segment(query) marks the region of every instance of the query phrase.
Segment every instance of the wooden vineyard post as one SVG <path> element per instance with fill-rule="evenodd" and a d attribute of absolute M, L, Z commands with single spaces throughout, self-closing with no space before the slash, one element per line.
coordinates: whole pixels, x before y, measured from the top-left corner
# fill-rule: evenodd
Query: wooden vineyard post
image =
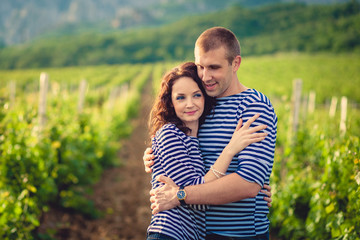
<path fill-rule="evenodd" d="M 77 109 L 79 114 L 83 112 L 82 111 L 84 106 L 85 99 L 85 95 L 87 86 L 87 83 L 85 79 L 84 79 L 80 82 L 79 91 L 79 96 Z"/>
<path fill-rule="evenodd" d="M 129 85 L 128 83 L 124 83 L 120 88 L 120 95 L 122 98 L 123 100 L 124 98 L 124 103 L 123 103 L 125 107 L 127 101 L 129 89 Z"/>
<path fill-rule="evenodd" d="M 287 139 L 287 145 L 292 148 L 294 144 L 296 139 L 299 121 L 300 110 L 301 106 L 302 79 L 294 79 L 293 82 L 292 104 L 292 112 L 289 118 L 289 125 Z M 284 179 L 287 173 L 286 166 L 289 157 L 285 157 L 285 158 L 281 160 L 281 168 L 282 170 L 280 174 L 280 179 Z"/>
<path fill-rule="evenodd" d="M 315 110 L 315 103 L 316 95 L 315 91 L 310 91 L 309 95 L 308 104 L 308 108 L 307 110 L 309 114 L 313 114 Z"/>
<path fill-rule="evenodd" d="M 347 109 L 347 98 L 343 96 L 341 99 L 341 109 L 340 124 L 339 129 L 340 127 L 340 134 L 343 136 L 346 132 L 346 125 Z"/>
<path fill-rule="evenodd" d="M 289 143 L 292 145 L 294 142 L 295 137 L 296 139 L 296 134 L 298 129 L 301 104 L 302 81 L 301 79 L 295 79 L 293 82 L 293 86 L 292 103 L 293 107 L 292 109 L 292 113 L 290 117 L 290 126 L 288 136 Z"/>
<path fill-rule="evenodd" d="M 109 103 L 108 107 L 109 109 L 113 109 L 118 98 L 122 99 L 121 100 L 122 107 L 126 105 L 126 103 L 128 96 L 129 89 L 129 85 L 128 83 L 124 83 L 123 85 L 115 87 L 111 92 L 109 98 Z"/>
<path fill-rule="evenodd" d="M 296 133 L 298 128 L 299 122 L 299 116 L 301 105 L 301 100 L 302 84 L 302 80 L 300 79 L 296 79 L 294 82 L 294 93 L 293 91 L 294 101 L 293 118 L 292 129 L 293 133 Z"/>
<path fill-rule="evenodd" d="M 120 87 L 116 87 L 114 88 L 113 88 L 110 94 L 108 102 L 108 108 L 111 112 L 114 107 L 116 102 L 117 97 L 120 95 Z"/>
<path fill-rule="evenodd" d="M 14 107 L 15 103 L 16 87 L 16 83 L 13 81 L 11 81 L 8 86 L 9 90 L 9 108 L 10 108 Z"/>
<path fill-rule="evenodd" d="M 40 85 L 39 104 L 38 112 L 39 124 L 39 129 L 41 129 L 44 127 L 46 120 L 46 100 L 49 82 L 49 78 L 48 74 L 43 72 L 40 76 Z"/>
<path fill-rule="evenodd" d="M 329 116 L 330 118 L 334 118 L 336 113 L 337 104 L 338 100 L 337 97 L 332 97 L 329 111 Z"/>

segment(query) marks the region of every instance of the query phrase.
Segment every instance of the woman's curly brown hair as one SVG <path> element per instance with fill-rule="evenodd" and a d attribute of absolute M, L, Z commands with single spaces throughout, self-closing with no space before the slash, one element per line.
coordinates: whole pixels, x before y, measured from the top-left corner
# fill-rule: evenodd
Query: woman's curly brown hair
<path fill-rule="evenodd" d="M 191 130 L 185 126 L 185 125 L 177 116 L 174 108 L 172 102 L 172 88 L 176 80 L 182 77 L 189 77 L 193 79 L 197 84 L 199 88 L 202 92 L 205 98 L 205 106 L 204 111 L 199 120 L 199 124 L 203 123 L 207 114 L 209 114 L 211 110 L 215 104 L 215 98 L 208 96 L 206 93 L 201 80 L 198 76 L 197 71 L 196 65 L 192 62 L 185 62 L 166 73 L 163 77 L 161 83 L 161 87 L 158 95 L 152 108 L 150 113 L 149 126 L 149 130 L 150 136 L 153 136 L 162 126 L 166 124 L 171 123 L 175 124 L 178 128 L 186 134 L 188 134 Z"/>

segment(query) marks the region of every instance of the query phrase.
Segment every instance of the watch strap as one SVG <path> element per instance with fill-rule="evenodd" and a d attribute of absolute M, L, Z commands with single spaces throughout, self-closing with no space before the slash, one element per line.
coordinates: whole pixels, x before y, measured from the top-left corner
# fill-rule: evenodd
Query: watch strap
<path fill-rule="evenodd" d="M 186 206 L 187 205 L 185 201 L 185 197 L 184 199 L 179 199 L 178 197 L 179 203 L 180 201 L 181 206 Z M 184 191 L 185 193 L 186 194 L 185 190 L 184 190 L 185 186 L 182 185 L 180 186 L 178 191 Z M 184 196 L 186 197 L 186 195 Z"/>

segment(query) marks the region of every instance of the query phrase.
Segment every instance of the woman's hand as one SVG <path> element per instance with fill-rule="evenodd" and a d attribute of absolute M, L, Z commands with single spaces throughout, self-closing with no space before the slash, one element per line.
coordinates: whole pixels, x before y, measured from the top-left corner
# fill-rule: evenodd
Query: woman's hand
<path fill-rule="evenodd" d="M 256 133 L 259 131 L 266 129 L 267 125 L 261 125 L 251 128 L 250 129 L 250 125 L 261 115 L 257 114 L 252 117 L 243 125 L 242 124 L 242 119 L 240 119 L 231 139 L 229 143 L 226 147 L 225 150 L 232 154 L 233 156 L 238 153 L 252 143 L 258 142 L 264 140 L 268 133 Z"/>

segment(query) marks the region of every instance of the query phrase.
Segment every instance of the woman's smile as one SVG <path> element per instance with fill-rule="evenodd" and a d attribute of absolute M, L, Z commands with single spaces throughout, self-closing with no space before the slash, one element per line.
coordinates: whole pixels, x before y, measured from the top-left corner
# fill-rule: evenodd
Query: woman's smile
<path fill-rule="evenodd" d="M 193 110 L 195 111 L 192 111 L 184 112 L 189 115 L 193 115 L 199 110 Z"/>

